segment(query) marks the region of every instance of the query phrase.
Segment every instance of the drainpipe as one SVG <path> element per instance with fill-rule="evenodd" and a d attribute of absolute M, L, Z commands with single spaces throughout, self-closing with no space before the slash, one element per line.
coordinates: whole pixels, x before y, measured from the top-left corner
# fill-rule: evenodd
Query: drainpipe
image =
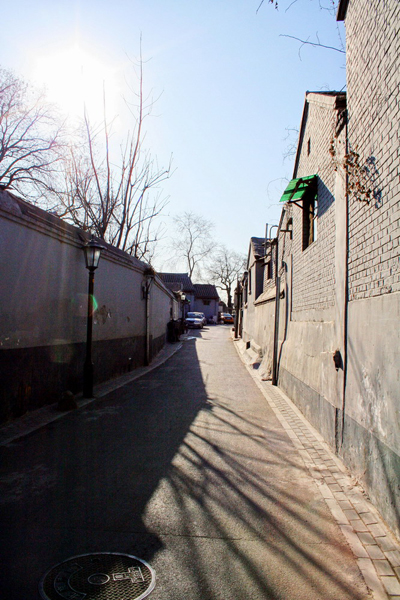
<path fill-rule="evenodd" d="M 344 315 L 343 348 L 344 352 L 343 363 L 343 382 L 342 405 L 342 415 L 341 430 L 340 447 L 342 447 L 344 439 L 345 412 L 346 402 L 347 373 L 348 361 L 348 310 L 349 296 L 348 289 L 349 285 L 348 278 L 349 250 L 349 206 L 348 183 L 349 176 L 347 166 L 346 168 L 346 189 L 345 193 L 346 199 L 346 210 L 345 214 L 346 224 L 345 222 L 346 237 L 345 244 L 346 242 L 345 277 L 344 304 Z M 345 132 L 346 144 L 346 156 L 349 150 L 348 145 L 348 120 L 346 116 Z"/>
<path fill-rule="evenodd" d="M 234 337 L 238 339 L 239 318 L 239 312 L 241 304 L 241 300 L 240 285 L 239 280 L 238 278 L 235 293 L 235 320 Z"/>
<path fill-rule="evenodd" d="M 278 352 L 279 328 L 279 308 L 280 286 L 280 280 L 278 268 L 279 244 L 279 228 L 278 230 L 276 239 L 274 242 L 276 247 L 275 266 L 275 283 L 276 287 L 275 310 L 274 339 L 273 354 L 272 381 L 272 385 L 277 386 L 278 380 L 277 364 Z"/>

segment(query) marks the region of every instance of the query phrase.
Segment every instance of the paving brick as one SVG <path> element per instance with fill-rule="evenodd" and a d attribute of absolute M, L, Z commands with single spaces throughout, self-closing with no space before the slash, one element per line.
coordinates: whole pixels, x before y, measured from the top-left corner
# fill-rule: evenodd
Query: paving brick
<path fill-rule="evenodd" d="M 394 575 L 394 572 L 392 568 L 387 560 L 373 560 L 373 563 L 377 571 L 378 575 Z"/>
<path fill-rule="evenodd" d="M 336 492 L 335 491 L 334 496 L 337 501 L 346 500 L 348 500 L 347 499 L 346 495 L 342 492 Z"/>
<path fill-rule="evenodd" d="M 361 519 L 356 519 L 358 520 L 351 520 L 350 523 L 356 532 L 368 532 L 368 528 L 367 527 Z"/>
<path fill-rule="evenodd" d="M 349 494 L 347 494 L 350 500 L 359 514 L 363 513 L 367 513 L 371 510 L 370 509 L 364 500 L 360 501 L 357 498 L 353 499 L 353 497 Z"/>
<path fill-rule="evenodd" d="M 381 580 L 385 588 L 390 595 L 395 595 L 393 594 L 399 595 L 400 593 L 400 584 L 396 577 L 383 576 L 382 575 Z"/>
<path fill-rule="evenodd" d="M 390 537 L 386 536 L 379 536 L 375 538 L 376 541 L 383 551 L 389 551 L 398 550 L 398 545 L 394 543 L 392 539 Z"/>
<path fill-rule="evenodd" d="M 400 567 L 400 551 L 396 550 L 394 551 L 388 551 L 384 553 L 386 557 L 390 562 L 393 567 Z"/>
<path fill-rule="evenodd" d="M 347 500 L 341 500 L 343 501 L 338 501 L 338 503 L 342 510 L 352 510 L 353 508 L 352 504 Z M 358 519 L 358 515 L 354 518 Z"/>
<path fill-rule="evenodd" d="M 376 524 L 372 524 L 368 525 L 368 527 L 371 533 L 374 537 L 381 537 L 386 535 L 386 532 L 384 528 L 378 523 Z"/>
<path fill-rule="evenodd" d="M 362 532 L 358 532 L 358 536 L 361 542 L 365 545 L 367 545 L 376 544 L 375 540 L 371 534 L 367 532 L 367 533 Z"/>
<path fill-rule="evenodd" d="M 332 476 L 330 476 L 325 478 L 325 483 L 330 484 L 336 484 L 337 482 L 337 480 Z"/>
<path fill-rule="evenodd" d="M 349 520 L 355 520 L 359 517 L 358 516 L 357 512 L 353 509 L 346 509 L 345 508 L 344 513 Z"/>
<path fill-rule="evenodd" d="M 385 559 L 385 556 L 381 550 L 378 545 L 366 545 L 366 552 L 367 550 L 369 556 L 373 559 Z M 364 534 L 360 534 L 358 535 L 362 535 Z"/>
<path fill-rule="evenodd" d="M 329 489 L 333 492 L 342 492 L 342 489 L 340 485 L 336 483 L 332 484 L 329 484 Z"/>
<path fill-rule="evenodd" d="M 365 513 L 361 513 L 360 516 L 366 525 L 379 523 L 378 522 L 378 521 L 375 515 L 374 516 L 371 512 L 367 512 Z"/>

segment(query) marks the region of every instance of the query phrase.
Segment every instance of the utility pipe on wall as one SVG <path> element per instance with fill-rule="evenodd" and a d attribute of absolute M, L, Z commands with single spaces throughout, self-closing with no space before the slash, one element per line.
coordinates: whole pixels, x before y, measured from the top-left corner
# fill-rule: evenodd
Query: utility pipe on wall
<path fill-rule="evenodd" d="M 279 313 L 280 283 L 280 279 L 278 270 L 279 242 L 278 230 L 276 239 L 274 243 L 276 247 L 275 266 L 275 284 L 276 288 L 275 307 L 274 339 L 273 352 L 272 382 L 272 385 L 277 386 L 278 381 L 277 364 L 278 351 L 279 329 Z"/>

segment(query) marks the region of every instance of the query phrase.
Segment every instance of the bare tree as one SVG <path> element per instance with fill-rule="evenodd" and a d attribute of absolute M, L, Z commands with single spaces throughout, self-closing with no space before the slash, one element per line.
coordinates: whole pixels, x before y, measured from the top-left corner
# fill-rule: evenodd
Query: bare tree
<path fill-rule="evenodd" d="M 85 111 L 83 127 L 83 140 L 70 149 L 69 155 L 64 162 L 63 186 L 53 187 L 53 193 L 57 200 L 57 214 L 82 228 L 88 229 L 109 243 L 140 259 L 144 258 L 149 259 L 152 245 L 157 241 L 159 231 L 155 225 L 155 219 L 167 205 L 167 199 L 161 196 L 160 184 L 171 175 L 171 163 L 165 168 L 159 168 L 156 160 L 143 147 L 144 135 L 144 122 L 151 112 L 153 102 L 144 97 L 143 86 L 143 67 L 140 59 L 138 74 L 138 89 L 135 103 L 128 104 L 132 120 L 132 125 L 119 149 L 119 157 L 114 161 L 112 157 L 113 147 L 110 141 L 112 133 L 112 124 L 108 120 L 106 114 L 106 100 L 104 92 L 104 119 L 101 125 L 95 126 L 91 123 L 89 115 Z"/>
<path fill-rule="evenodd" d="M 36 197 L 46 185 L 46 181 L 53 173 L 60 158 L 63 136 L 63 127 L 55 111 L 46 101 L 43 93 L 39 92 L 27 83 L 15 76 L 12 71 L 0 68 L 0 184 L 3 189 L 13 189 L 29 197 Z"/>
<path fill-rule="evenodd" d="M 217 287 L 225 292 L 227 296 L 227 302 L 228 310 L 232 310 L 233 306 L 232 301 L 232 292 L 237 280 L 245 268 L 246 263 L 246 259 L 245 255 L 229 250 L 224 246 L 220 246 L 210 260 L 208 268 L 208 272 L 210 279 Z"/>
<path fill-rule="evenodd" d="M 334 51 L 338 52 L 342 54 L 346 54 L 346 53 L 343 43 L 339 33 L 340 48 L 323 44 L 321 43 L 317 31 L 316 33 L 316 42 L 310 41 L 310 36 L 305 40 L 301 39 L 297 37 L 285 34 L 280 34 L 280 37 L 285 37 L 296 40 L 301 43 L 298 52 L 299 59 L 302 60 L 301 55 L 301 50 L 304 45 L 309 45 L 313 47 L 317 47 Z"/>
<path fill-rule="evenodd" d="M 192 212 L 184 212 L 183 214 L 175 217 L 174 220 L 176 235 L 171 244 L 171 247 L 174 254 L 174 258 L 184 260 L 188 270 L 189 278 L 195 273 L 200 277 L 200 266 L 215 247 L 215 243 L 212 237 L 211 233 L 214 226 L 213 223 Z"/>
<path fill-rule="evenodd" d="M 319 7 L 321 10 L 325 10 L 333 13 L 337 11 L 338 3 L 339 5 L 339 0 L 318 0 Z M 286 12 L 295 4 L 300 0 L 267 0 L 267 3 L 272 5 L 276 9 L 286 5 L 285 12 Z M 261 0 L 255 13 L 257 13 L 263 5 L 265 0 Z"/>
<path fill-rule="evenodd" d="M 318 32 L 315 33 L 316 42 L 309 39 L 311 38 L 303 39 L 287 34 L 280 34 L 280 37 L 286 37 L 295 40 L 301 44 L 298 51 L 299 59 L 302 60 L 301 53 L 303 46 L 307 45 L 346 54 L 345 47 L 342 37 L 337 24 L 336 23 L 336 28 L 338 40 L 338 46 L 333 46 L 322 43 L 319 38 Z M 319 9 L 321 10 L 328 11 L 332 16 L 336 15 L 339 3 L 339 0 L 318 0 Z M 272 0 L 268 0 L 268 4 L 272 4 L 276 10 L 286 5 L 285 12 L 286 12 L 295 4 L 300 0 L 297 0 Z M 265 0 L 261 0 L 256 11 L 257 14 L 263 5 Z"/>

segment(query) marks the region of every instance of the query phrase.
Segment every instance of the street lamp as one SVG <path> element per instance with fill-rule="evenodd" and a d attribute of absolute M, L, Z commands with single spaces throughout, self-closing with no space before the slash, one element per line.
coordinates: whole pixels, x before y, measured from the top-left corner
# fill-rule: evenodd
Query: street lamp
<path fill-rule="evenodd" d="M 85 258 L 86 267 L 89 272 L 88 301 L 87 326 L 86 355 L 84 366 L 83 395 L 84 398 L 93 398 L 93 376 L 94 366 L 92 360 L 92 339 L 94 298 L 93 294 L 94 288 L 94 272 L 98 266 L 102 250 L 106 248 L 95 240 L 92 233 L 91 240 L 83 247 Z"/>
<path fill-rule="evenodd" d="M 182 291 L 180 294 L 181 308 L 182 312 L 181 323 L 181 329 L 182 335 L 185 331 L 185 327 L 184 323 L 185 319 L 185 306 L 186 296 Z"/>
<path fill-rule="evenodd" d="M 143 296 L 145 300 L 145 323 L 146 327 L 145 344 L 145 366 L 149 366 L 151 357 L 150 340 L 150 305 L 149 300 L 150 294 L 150 290 L 155 278 L 155 271 L 150 265 L 144 272 L 145 279 L 142 283 Z"/>

